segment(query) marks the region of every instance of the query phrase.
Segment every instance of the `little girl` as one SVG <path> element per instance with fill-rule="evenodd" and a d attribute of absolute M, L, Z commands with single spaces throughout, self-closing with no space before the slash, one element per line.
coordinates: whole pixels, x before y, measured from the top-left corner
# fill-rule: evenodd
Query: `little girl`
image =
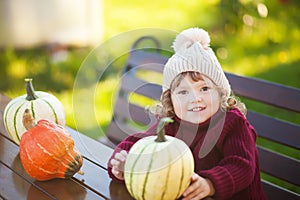
<path fill-rule="evenodd" d="M 231 93 L 230 85 L 213 51 L 209 46 L 210 39 L 208 33 L 202 29 L 192 28 L 184 31 L 177 36 L 173 44 L 175 54 L 169 59 L 164 68 L 163 77 L 163 93 L 161 99 L 161 107 L 156 114 L 160 117 L 168 116 L 174 118 L 174 123 L 168 124 L 165 128 L 166 134 L 183 140 L 190 148 L 193 154 L 195 162 L 195 172 L 191 179 L 191 185 L 184 191 L 182 199 L 202 199 L 206 197 L 211 197 L 215 199 L 247 200 L 245 199 L 260 200 L 266 199 L 261 186 L 259 165 L 257 149 L 255 145 L 256 137 L 256 133 L 245 117 L 246 111 L 244 104 L 238 101 Z M 130 136 L 120 143 L 116 148 L 108 164 L 108 171 L 111 178 L 115 181 L 124 181 L 123 171 L 127 153 L 135 142 L 144 137 L 156 134 L 157 122 L 144 133 L 137 133 Z"/>

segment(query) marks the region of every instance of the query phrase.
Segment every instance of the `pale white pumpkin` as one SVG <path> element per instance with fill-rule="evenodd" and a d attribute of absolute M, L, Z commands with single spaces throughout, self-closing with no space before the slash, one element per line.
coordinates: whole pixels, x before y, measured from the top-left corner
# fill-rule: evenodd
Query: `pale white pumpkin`
<path fill-rule="evenodd" d="M 124 173 L 124 177 L 127 189 L 133 198 L 138 199 L 142 199 L 146 200 L 161 199 L 167 200 L 170 199 L 174 200 L 179 198 L 189 185 L 194 171 L 194 161 L 193 156 L 188 146 L 181 140 L 174 137 L 164 136 L 163 125 L 166 121 L 161 122 L 158 128 L 158 136 L 151 136 L 141 139 L 133 145 L 128 154 L 126 159 Z M 165 121 L 165 118 L 161 119 Z"/>
<path fill-rule="evenodd" d="M 22 119 L 25 109 L 30 109 L 36 121 L 38 121 L 41 119 L 47 119 L 65 127 L 66 119 L 64 108 L 60 101 L 53 95 L 49 93 L 41 91 L 34 91 L 32 84 L 32 79 L 25 79 L 26 85 L 26 90 L 27 94 L 17 97 L 13 99 L 9 102 L 5 108 L 3 118 L 6 131 L 8 132 L 12 139 L 14 141 L 19 144 L 22 134 L 26 132 L 26 130 L 22 123 Z"/>

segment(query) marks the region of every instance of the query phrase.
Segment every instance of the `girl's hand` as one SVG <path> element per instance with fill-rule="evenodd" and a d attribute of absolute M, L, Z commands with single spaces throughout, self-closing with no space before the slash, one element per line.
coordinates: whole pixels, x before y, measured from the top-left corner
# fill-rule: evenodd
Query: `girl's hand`
<path fill-rule="evenodd" d="M 116 153 L 113 159 L 111 159 L 110 163 L 112 166 L 112 172 L 114 176 L 120 180 L 124 180 L 124 167 L 127 155 L 127 152 L 124 150 L 123 150 L 118 153 Z"/>
<path fill-rule="evenodd" d="M 214 195 L 215 190 L 210 180 L 202 177 L 195 173 L 194 173 L 192 177 L 191 183 L 189 187 L 184 191 L 183 196 L 183 200 L 199 200 L 205 198 L 205 197 Z"/>

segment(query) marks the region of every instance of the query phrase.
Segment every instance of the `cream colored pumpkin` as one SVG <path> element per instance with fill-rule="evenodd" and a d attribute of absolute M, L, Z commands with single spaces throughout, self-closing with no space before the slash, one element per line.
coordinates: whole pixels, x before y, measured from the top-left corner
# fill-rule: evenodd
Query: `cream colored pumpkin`
<path fill-rule="evenodd" d="M 194 171 L 194 161 L 193 156 L 188 146 L 182 141 L 176 138 L 168 136 L 161 136 L 164 135 L 163 131 L 164 121 L 158 127 L 160 136 L 155 136 L 151 136 L 141 139 L 133 145 L 128 154 L 125 165 L 124 175 L 126 186 L 130 194 L 136 199 L 143 199 L 147 200 L 160 199 L 166 200 L 171 199 L 173 200 L 179 198 L 189 185 Z"/>
<path fill-rule="evenodd" d="M 11 100 L 5 108 L 3 117 L 4 123 L 6 130 L 10 135 L 12 139 L 18 144 L 22 135 L 26 130 L 22 123 L 22 119 L 25 109 L 30 109 L 34 117 L 37 121 L 41 119 L 47 119 L 60 125 L 64 126 L 66 121 L 65 112 L 63 106 L 59 100 L 53 95 L 49 93 L 40 91 L 34 91 L 32 84 L 32 79 L 25 79 L 26 84 L 26 88 L 27 94 L 17 97 Z"/>

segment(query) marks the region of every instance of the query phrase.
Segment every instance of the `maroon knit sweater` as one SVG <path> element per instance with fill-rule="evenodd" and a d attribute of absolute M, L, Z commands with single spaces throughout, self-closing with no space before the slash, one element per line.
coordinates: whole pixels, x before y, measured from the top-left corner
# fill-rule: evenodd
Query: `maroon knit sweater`
<path fill-rule="evenodd" d="M 174 136 L 184 141 L 190 148 L 193 154 L 195 162 L 195 172 L 201 176 L 210 179 L 215 189 L 215 195 L 212 197 L 216 200 L 226 199 L 237 200 L 262 200 L 266 199 L 261 186 L 258 153 L 255 145 L 256 137 L 256 132 L 239 110 L 234 109 L 225 113 L 219 111 L 210 119 L 200 124 L 193 124 L 179 119 L 175 117 L 175 122 L 170 124 L 165 127 L 165 131 L 167 135 Z M 133 144 L 141 138 L 156 134 L 157 122 L 144 133 L 137 133 L 130 136 L 120 143 L 116 148 L 111 158 L 115 155 L 114 154 L 123 150 L 129 151 Z M 110 165 L 108 162 L 108 172 L 111 178 L 115 181 L 120 181 L 112 174 Z"/>

